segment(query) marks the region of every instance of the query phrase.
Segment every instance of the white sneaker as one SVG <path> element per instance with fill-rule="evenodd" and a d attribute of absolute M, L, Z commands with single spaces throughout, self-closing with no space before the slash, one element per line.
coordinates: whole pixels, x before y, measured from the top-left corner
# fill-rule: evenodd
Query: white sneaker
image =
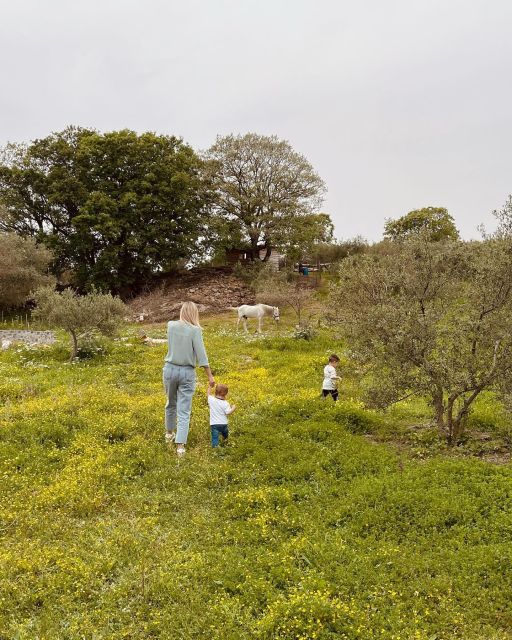
<path fill-rule="evenodd" d="M 185 447 L 181 445 L 181 446 L 179 445 L 176 450 L 176 455 L 177 453 L 178 457 L 182 457 L 185 453 L 186 452 Z"/>
<path fill-rule="evenodd" d="M 165 440 L 166 444 L 171 444 L 175 441 L 176 433 L 175 431 L 170 431 L 172 432 L 166 432 L 165 436 Z"/>

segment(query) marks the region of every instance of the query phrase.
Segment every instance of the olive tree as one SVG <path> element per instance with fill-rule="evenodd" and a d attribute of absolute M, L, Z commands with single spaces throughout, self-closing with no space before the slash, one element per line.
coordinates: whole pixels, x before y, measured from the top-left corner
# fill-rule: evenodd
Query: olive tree
<path fill-rule="evenodd" d="M 115 335 L 127 312 L 124 304 L 118 297 L 114 297 L 110 294 L 102 294 L 95 292 L 82 296 L 69 289 L 59 292 L 50 287 L 44 287 L 37 290 L 33 296 L 37 306 L 34 312 L 35 317 L 42 319 L 50 326 L 64 329 L 70 334 L 72 346 L 70 360 L 73 360 L 78 354 L 79 340 L 96 332 L 108 336 Z"/>
<path fill-rule="evenodd" d="M 469 413 L 476 398 L 485 390 L 505 390 L 512 382 L 512 244 L 511 240 L 494 237 L 481 242 L 431 242 L 428 234 L 423 233 L 403 242 L 392 244 L 387 253 L 359 255 L 341 262 L 340 281 L 332 290 L 331 301 L 335 314 L 335 320 L 346 334 L 354 355 L 365 367 L 369 404 L 384 407 L 408 395 L 419 394 L 429 397 L 437 425 L 450 444 L 457 444 L 463 435 Z"/>
<path fill-rule="evenodd" d="M 508 237 L 512 236 L 512 195 L 509 195 L 506 202 L 500 210 L 496 210 L 492 213 L 498 222 L 498 227 L 496 235 L 502 237 Z"/>

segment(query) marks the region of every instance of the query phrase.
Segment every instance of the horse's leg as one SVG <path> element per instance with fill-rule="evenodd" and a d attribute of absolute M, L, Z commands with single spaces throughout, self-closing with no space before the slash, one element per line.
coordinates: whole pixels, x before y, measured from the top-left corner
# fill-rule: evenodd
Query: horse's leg
<path fill-rule="evenodd" d="M 245 333 L 248 333 L 247 320 L 248 319 L 244 318 L 244 325 Z"/>
<path fill-rule="evenodd" d="M 238 331 L 241 318 L 239 315 L 237 322 L 236 329 Z"/>
<path fill-rule="evenodd" d="M 261 334 L 262 330 L 261 331 L 262 318 L 260 315 L 258 318 L 258 333 Z"/>

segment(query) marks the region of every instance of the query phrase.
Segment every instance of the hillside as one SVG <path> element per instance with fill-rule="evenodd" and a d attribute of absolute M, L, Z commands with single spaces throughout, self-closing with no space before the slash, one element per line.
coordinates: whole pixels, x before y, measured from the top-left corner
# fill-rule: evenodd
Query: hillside
<path fill-rule="evenodd" d="M 339 405 L 319 400 L 319 385 L 326 354 L 341 348 L 327 333 L 305 343 L 273 329 L 262 339 L 235 333 L 227 318 L 210 317 L 204 320 L 206 344 L 218 381 L 225 382 L 240 410 L 232 417 L 232 443 L 216 452 L 210 449 L 203 376 L 197 392 L 187 455 L 179 461 L 163 443 L 161 369 L 165 345 L 149 348 L 138 343 L 134 328 L 126 340 L 110 343 L 108 354 L 69 365 L 65 345 L 40 351 L 21 349 L 0 353 L 0 485 L 1 496 L 0 639 L 51 640 L 107 639 L 328 640 L 505 640 L 511 638 L 512 563 L 512 467 L 440 454 L 421 460 L 367 437 L 383 418 L 360 407 L 356 379 L 345 370 Z M 162 325 L 151 327 L 151 336 L 163 336 Z"/>
<path fill-rule="evenodd" d="M 237 278 L 230 267 L 218 267 L 216 268 L 199 268 L 186 271 L 181 271 L 167 278 L 152 290 L 132 300 L 129 305 L 136 319 L 143 317 L 145 322 L 163 322 L 178 316 L 180 307 L 183 301 L 190 300 L 197 303 L 202 312 L 216 312 L 243 304 L 250 304 L 254 302 L 254 294 L 244 283 L 241 279 Z"/>

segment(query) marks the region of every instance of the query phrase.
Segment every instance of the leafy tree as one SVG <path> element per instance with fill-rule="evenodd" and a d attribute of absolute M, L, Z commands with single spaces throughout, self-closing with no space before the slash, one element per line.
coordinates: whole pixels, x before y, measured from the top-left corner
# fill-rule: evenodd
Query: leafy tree
<path fill-rule="evenodd" d="M 9 233 L 0 233 L 0 306 L 7 309 L 21 306 L 26 302 L 31 291 L 38 287 L 53 284 L 54 278 L 49 275 L 48 268 L 52 257 L 50 252 L 43 247 L 37 245 L 33 239 L 29 238 L 25 239 L 15 234 Z"/>
<path fill-rule="evenodd" d="M 336 321 L 346 333 L 354 355 L 366 368 L 369 402 L 377 406 L 385 406 L 411 394 L 421 394 L 430 398 L 438 427 L 445 434 L 450 444 L 458 443 L 463 435 L 467 418 L 475 400 L 485 389 L 506 390 L 512 383 L 512 242 L 499 239 L 464 244 L 460 242 L 432 243 L 428 233 L 423 233 L 402 243 L 395 243 L 395 250 L 380 255 L 364 254 L 342 261 L 340 269 L 341 280 L 332 292 L 332 305 L 336 312 Z"/>
<path fill-rule="evenodd" d="M 512 236 L 512 195 L 509 195 L 507 200 L 502 209 L 494 211 L 493 213 L 496 218 L 498 222 L 498 226 L 497 235 L 502 237 L 505 236 Z"/>
<path fill-rule="evenodd" d="M 368 242 L 362 236 L 357 236 L 352 239 L 315 243 L 308 252 L 307 257 L 315 262 L 322 263 L 335 263 L 349 256 L 364 252 L 369 248 Z"/>
<path fill-rule="evenodd" d="M 332 235 L 332 224 L 328 215 L 316 213 L 320 207 L 325 189 L 325 185 L 305 157 L 294 151 L 289 143 L 274 136 L 262 136 L 251 133 L 246 135 L 218 137 L 216 142 L 206 154 L 206 176 L 213 195 L 210 205 L 213 212 L 210 241 L 231 246 L 247 244 L 252 261 L 258 259 L 260 248 L 265 248 L 265 262 L 276 247 L 291 252 L 302 246 L 326 239 Z"/>
<path fill-rule="evenodd" d="M 70 334 L 72 347 L 70 361 L 77 356 L 80 339 L 89 336 L 93 333 L 98 332 L 103 335 L 115 335 L 127 312 L 124 304 L 120 299 L 109 294 L 104 294 L 93 292 L 83 296 L 77 294 L 69 288 L 59 293 L 51 287 L 44 287 L 37 290 L 34 294 L 36 305 L 34 316 L 43 320 L 50 326 L 62 328 Z"/>
<path fill-rule="evenodd" d="M 429 234 L 431 241 L 437 241 L 450 239 L 455 240 L 459 239 L 459 234 L 456 228 L 452 217 L 445 208 L 437 207 L 425 207 L 425 208 L 414 210 L 403 216 L 395 220 L 386 220 L 384 237 L 393 240 L 403 239 L 421 231 L 425 231 Z"/>
<path fill-rule="evenodd" d="M 283 226 L 282 236 L 276 240 L 281 251 L 292 260 L 300 260 L 305 258 L 313 252 L 315 247 L 320 242 L 327 244 L 331 241 L 334 229 L 334 226 L 328 214 L 322 213 L 314 214 L 302 215 L 299 221 L 297 218 L 289 218 L 287 228 Z"/>
<path fill-rule="evenodd" d="M 74 283 L 81 291 L 95 287 L 128 295 L 139 289 L 156 274 L 170 270 L 181 259 L 192 255 L 203 225 L 201 213 L 203 204 L 199 174 L 200 162 L 191 148 L 175 137 L 145 133 L 141 135 L 126 130 L 102 134 L 88 129 L 71 127 L 27 145 L 10 145 L 2 154 L 3 162 L 0 166 L 0 201 L 5 205 L 5 213 L 0 218 L 0 229 L 36 238 L 54 252 L 56 274 L 69 269 L 74 273 Z"/>

